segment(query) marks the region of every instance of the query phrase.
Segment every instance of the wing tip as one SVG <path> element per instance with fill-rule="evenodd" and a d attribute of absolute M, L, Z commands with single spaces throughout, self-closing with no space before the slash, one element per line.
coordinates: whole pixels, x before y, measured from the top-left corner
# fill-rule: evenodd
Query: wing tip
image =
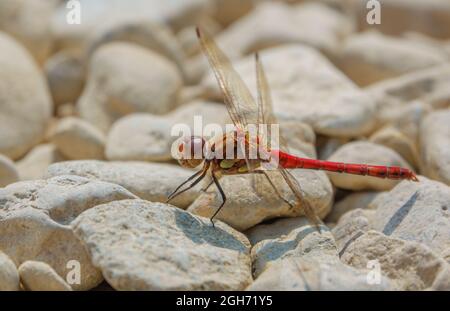
<path fill-rule="evenodd" d="M 199 26 L 197 26 L 195 27 L 196 33 L 198 38 L 201 38 L 202 34 L 202 33 Z"/>

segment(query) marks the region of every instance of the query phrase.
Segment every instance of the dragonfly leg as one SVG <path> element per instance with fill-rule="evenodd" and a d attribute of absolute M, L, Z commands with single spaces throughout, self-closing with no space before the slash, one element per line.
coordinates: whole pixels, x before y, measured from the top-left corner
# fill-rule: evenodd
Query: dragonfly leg
<path fill-rule="evenodd" d="M 205 164 L 205 165 L 202 170 L 201 170 L 197 172 L 193 175 L 191 176 L 185 181 L 181 184 L 168 196 L 168 201 L 167 199 L 166 204 L 179 195 L 190 189 L 200 182 L 205 176 L 209 167 L 209 164 Z M 198 175 L 198 178 L 193 181 L 188 187 L 180 191 L 178 191 L 181 187 L 191 180 L 197 177 Z"/>
<path fill-rule="evenodd" d="M 209 189 L 209 187 L 213 184 L 214 180 L 212 179 L 207 186 L 201 189 L 200 191 L 205 192 Z"/>
<path fill-rule="evenodd" d="M 265 171 L 261 170 L 255 170 L 252 172 L 259 174 L 263 174 L 266 178 L 269 183 L 276 193 L 279 198 L 287 204 L 289 205 L 290 209 L 292 209 L 296 206 L 289 201 L 281 195 L 277 188 L 272 181 L 269 176 Z"/>
<path fill-rule="evenodd" d="M 210 220 L 212 224 L 213 228 L 214 226 L 213 218 L 217 215 L 224 205 L 226 201 L 226 197 L 224 192 L 217 178 L 214 173 L 214 171 L 211 172 L 211 173 L 213 181 L 219 191 L 220 194 L 222 199 L 222 203 L 211 217 Z"/>

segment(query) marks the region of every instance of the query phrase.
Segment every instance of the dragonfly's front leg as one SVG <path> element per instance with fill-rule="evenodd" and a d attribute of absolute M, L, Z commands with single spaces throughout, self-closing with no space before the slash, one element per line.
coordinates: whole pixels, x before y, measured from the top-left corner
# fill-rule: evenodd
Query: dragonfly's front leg
<path fill-rule="evenodd" d="M 205 162 L 205 164 L 202 169 L 191 176 L 177 187 L 168 197 L 168 200 L 165 202 L 168 203 L 173 199 L 179 195 L 190 189 L 200 182 L 206 175 L 207 172 L 210 165 L 210 163 L 209 162 Z M 199 177 L 192 182 L 188 187 L 180 191 L 178 191 L 181 187 L 199 175 Z"/>
<path fill-rule="evenodd" d="M 211 171 L 212 180 L 218 189 L 222 199 L 222 203 L 221 204 L 215 212 L 210 219 L 211 222 L 214 228 L 214 223 L 213 221 L 214 217 L 218 214 L 224 205 L 226 201 L 226 196 L 215 174 L 215 170 L 213 168 Z"/>

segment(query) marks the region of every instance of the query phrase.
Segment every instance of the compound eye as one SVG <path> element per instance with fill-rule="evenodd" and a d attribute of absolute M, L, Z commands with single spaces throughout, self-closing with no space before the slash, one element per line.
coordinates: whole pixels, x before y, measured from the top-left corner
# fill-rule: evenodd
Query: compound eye
<path fill-rule="evenodd" d="M 178 150 L 181 154 L 183 152 L 184 148 L 184 142 L 182 143 L 180 143 L 178 147 Z"/>

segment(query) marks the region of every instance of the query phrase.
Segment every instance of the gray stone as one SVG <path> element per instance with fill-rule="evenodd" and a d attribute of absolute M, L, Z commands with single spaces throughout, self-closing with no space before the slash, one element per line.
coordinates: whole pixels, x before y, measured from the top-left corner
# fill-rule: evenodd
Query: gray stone
<path fill-rule="evenodd" d="M 99 267 L 109 284 L 117 290 L 242 290 L 252 281 L 249 251 L 250 245 L 245 236 L 219 221 L 213 228 L 208 219 L 196 216 L 169 205 L 140 200 L 125 200 L 97 206 L 80 215 L 72 224 L 75 233 L 87 246 L 94 264 Z"/>

